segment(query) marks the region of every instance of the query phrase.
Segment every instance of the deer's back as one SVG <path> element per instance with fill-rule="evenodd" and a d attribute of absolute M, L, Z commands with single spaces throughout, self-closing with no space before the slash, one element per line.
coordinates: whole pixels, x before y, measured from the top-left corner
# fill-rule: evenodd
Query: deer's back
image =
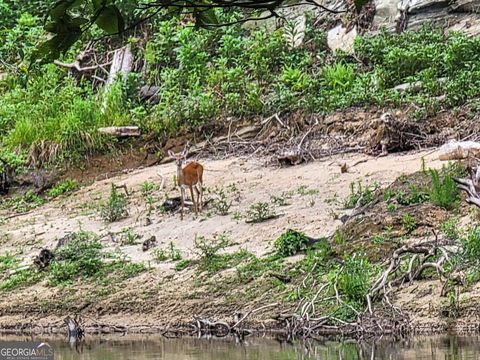
<path fill-rule="evenodd" d="M 203 167 L 200 163 L 196 162 L 192 162 L 188 164 L 183 168 L 183 180 L 185 185 L 193 185 L 197 183 L 198 182 L 202 182 L 203 172 Z"/>

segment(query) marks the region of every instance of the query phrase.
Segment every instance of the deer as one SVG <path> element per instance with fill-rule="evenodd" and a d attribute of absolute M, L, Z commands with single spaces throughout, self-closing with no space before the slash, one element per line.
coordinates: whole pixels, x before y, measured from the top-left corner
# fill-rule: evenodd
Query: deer
<path fill-rule="evenodd" d="M 168 155 L 174 159 L 177 167 L 176 185 L 180 188 L 181 202 L 181 220 L 183 220 L 185 199 L 185 188 L 189 187 L 192 199 L 194 211 L 197 216 L 199 211 L 201 212 L 203 207 L 203 166 L 199 163 L 194 161 L 189 163 L 184 166 L 188 152 L 187 144 L 181 153 L 175 153 L 169 149 Z M 194 189 L 197 195 L 197 200 L 195 200 Z"/>

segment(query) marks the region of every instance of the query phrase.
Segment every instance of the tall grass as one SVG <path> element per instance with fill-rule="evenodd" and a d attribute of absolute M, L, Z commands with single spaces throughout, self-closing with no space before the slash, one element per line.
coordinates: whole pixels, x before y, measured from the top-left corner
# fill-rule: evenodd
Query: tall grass
<path fill-rule="evenodd" d="M 74 79 L 52 65 L 45 68 L 43 75 L 32 78 L 25 89 L 19 86 L 3 94 L 0 100 L 0 133 L 5 134 L 2 141 L 5 147 L 12 150 L 29 151 L 37 156 L 43 156 L 42 161 L 50 161 L 59 156 L 64 157 L 99 150 L 105 145 L 105 140 L 97 133 L 97 129 L 104 126 L 117 125 L 125 121 L 124 117 L 118 115 L 119 111 L 107 105 L 107 111 L 103 114 L 97 97 L 88 87 L 81 84 L 76 84 Z"/>

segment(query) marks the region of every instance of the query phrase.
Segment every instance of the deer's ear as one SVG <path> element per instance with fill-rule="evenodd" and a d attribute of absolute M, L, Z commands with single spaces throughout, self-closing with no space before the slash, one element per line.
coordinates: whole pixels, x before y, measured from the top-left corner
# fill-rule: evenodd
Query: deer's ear
<path fill-rule="evenodd" d="M 168 155 L 171 157 L 175 157 L 175 153 L 171 150 L 168 150 Z"/>

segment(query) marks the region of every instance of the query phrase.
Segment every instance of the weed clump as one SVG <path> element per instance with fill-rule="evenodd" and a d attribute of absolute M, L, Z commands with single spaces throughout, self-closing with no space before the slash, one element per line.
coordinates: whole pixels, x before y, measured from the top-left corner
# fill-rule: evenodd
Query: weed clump
<path fill-rule="evenodd" d="M 452 175 L 448 170 L 448 168 L 443 167 L 441 172 L 435 169 L 429 169 L 429 173 L 431 181 L 430 201 L 434 204 L 447 210 L 451 210 L 456 208 L 459 204 L 460 198 L 458 189 Z"/>
<path fill-rule="evenodd" d="M 286 257 L 294 255 L 300 251 L 305 249 L 309 239 L 304 233 L 295 230 L 289 229 L 283 234 L 275 241 L 274 246 L 277 255 L 281 257 Z"/>
<path fill-rule="evenodd" d="M 101 206 L 100 212 L 100 216 L 105 223 L 114 222 L 126 217 L 128 214 L 127 207 L 128 203 L 127 199 L 125 195 L 120 193 L 116 188 L 114 184 L 112 184 L 110 194 L 108 199 L 106 203 Z"/>
<path fill-rule="evenodd" d="M 275 218 L 277 216 L 274 208 L 271 207 L 269 203 L 265 202 L 258 202 L 251 205 L 247 212 L 247 218 L 246 223 L 260 223 L 265 221 L 271 219 Z"/>
<path fill-rule="evenodd" d="M 351 209 L 357 207 L 363 206 L 373 201 L 375 192 L 378 188 L 377 183 L 370 186 L 363 187 L 361 181 L 359 181 L 356 183 L 354 182 L 350 183 L 350 192 L 349 196 L 345 199 L 344 204 L 344 209 Z"/>

